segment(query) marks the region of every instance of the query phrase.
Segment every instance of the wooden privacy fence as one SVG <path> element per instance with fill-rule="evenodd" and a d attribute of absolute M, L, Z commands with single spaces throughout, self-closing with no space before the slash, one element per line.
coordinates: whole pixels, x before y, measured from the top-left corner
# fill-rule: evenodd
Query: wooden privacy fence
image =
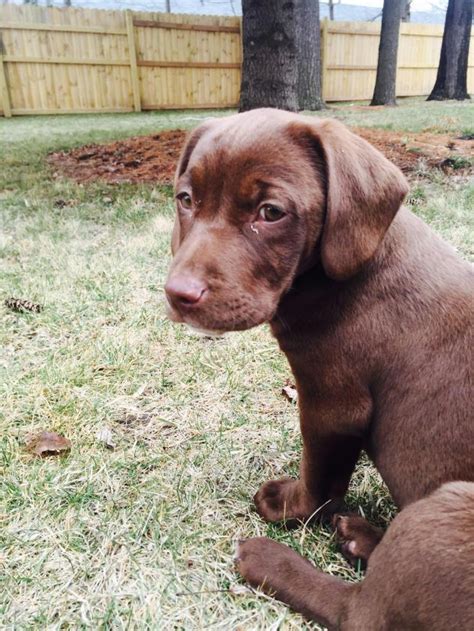
<path fill-rule="evenodd" d="M 207 108 L 236 107 L 239 99 L 241 59 L 240 18 L 140 12 L 91 10 L 70 8 L 52 8 L 8 4 L 0 6 L 0 112 L 4 115 L 134 111 L 154 109 Z M 328 101 L 371 99 L 374 86 L 380 28 L 378 23 L 322 22 L 323 96 Z M 402 24 L 401 29 L 396 93 L 400 96 L 428 94 L 434 84 L 441 45 L 443 27 L 438 25 Z M 474 90 L 474 45 L 471 44 L 468 87 Z"/>
<path fill-rule="evenodd" d="M 380 24 L 369 22 L 335 22 L 322 21 L 322 72 L 323 94 L 326 101 L 365 100 L 372 98 L 375 82 L 380 32 Z M 415 96 L 428 95 L 434 86 L 439 60 L 444 26 L 410 23 L 401 23 L 399 43 L 396 92 L 398 96 Z M 468 91 L 474 91 L 474 35 L 471 39 L 468 68 Z"/>

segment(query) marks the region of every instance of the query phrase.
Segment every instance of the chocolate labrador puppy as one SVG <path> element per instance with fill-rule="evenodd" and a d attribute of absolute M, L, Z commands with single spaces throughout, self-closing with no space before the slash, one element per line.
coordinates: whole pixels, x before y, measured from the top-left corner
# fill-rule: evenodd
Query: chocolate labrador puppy
<path fill-rule="evenodd" d="M 173 260 L 165 288 L 171 318 L 212 334 L 245 329 L 268 322 L 291 366 L 297 385 L 303 446 L 300 478 L 266 482 L 254 497 L 258 512 L 266 521 L 307 520 L 324 505 L 334 510 L 343 498 L 360 451 L 364 448 L 376 465 L 400 509 L 425 497 L 447 481 L 474 481 L 474 425 L 471 414 L 472 388 L 473 273 L 472 268 L 401 203 L 409 188 L 403 174 L 377 150 L 339 123 L 265 108 L 204 123 L 190 135 L 179 162 L 175 181 L 177 214 L 172 240 Z M 254 584 L 262 583 L 296 608 L 318 619 L 317 609 L 303 599 L 312 583 L 304 578 L 308 566 L 295 561 L 296 574 L 284 559 L 291 552 L 269 540 L 256 539 L 240 546 L 240 570 Z M 367 561 L 382 534 L 355 515 L 335 520 L 347 556 Z M 418 505 L 425 512 L 451 494 L 452 486 Z M 413 523 L 414 506 L 397 518 L 396 533 Z M 382 547 L 397 555 L 391 535 Z M 339 619 L 328 614 L 319 618 L 337 627 Z M 472 502 L 472 488 L 468 485 L 459 495 Z M 349 594 L 328 577 L 328 587 Z M 313 586 L 324 588 L 319 574 Z M 311 603 L 321 601 L 316 588 Z M 303 601 L 289 596 L 301 593 Z"/>

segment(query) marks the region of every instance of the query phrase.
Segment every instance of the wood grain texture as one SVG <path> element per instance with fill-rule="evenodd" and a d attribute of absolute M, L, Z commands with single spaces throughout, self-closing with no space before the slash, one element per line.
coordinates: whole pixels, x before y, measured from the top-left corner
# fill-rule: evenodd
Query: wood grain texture
<path fill-rule="evenodd" d="M 12 117 L 12 112 L 8 85 L 5 68 L 4 58 L 0 51 L 0 105 L 2 109 L 3 115 L 7 118 Z"/>
<path fill-rule="evenodd" d="M 135 111 L 141 111 L 141 103 L 140 86 L 137 62 L 135 34 L 133 22 L 133 17 L 131 11 L 126 11 L 126 21 L 128 41 L 130 62 L 130 77 L 133 96 L 134 108 Z"/>
<path fill-rule="evenodd" d="M 238 106 L 240 92 L 242 52 L 240 18 L 234 17 L 168 14 L 156 12 L 135 12 L 67 8 L 49 8 L 30 5 L 0 4 L 0 115 L 125 111 L 159 109 L 218 108 Z M 332 22 L 323 20 L 321 24 L 323 97 L 326 101 L 363 100 L 371 98 L 374 86 L 380 25 L 374 23 Z M 443 26 L 403 23 L 401 27 L 397 75 L 397 96 L 428 95 L 434 85 L 442 38 Z M 474 44 L 471 44 L 468 74 L 468 88 L 474 92 Z"/>

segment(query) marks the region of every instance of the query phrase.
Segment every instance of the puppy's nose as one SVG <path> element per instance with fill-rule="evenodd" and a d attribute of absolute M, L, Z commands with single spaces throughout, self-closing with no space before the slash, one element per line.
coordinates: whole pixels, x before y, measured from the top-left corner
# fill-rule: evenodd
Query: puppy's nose
<path fill-rule="evenodd" d="M 168 298 L 171 303 L 176 309 L 193 307 L 202 299 L 207 290 L 206 284 L 202 281 L 193 277 L 183 276 L 176 276 L 169 278 L 165 286 L 165 291 Z"/>

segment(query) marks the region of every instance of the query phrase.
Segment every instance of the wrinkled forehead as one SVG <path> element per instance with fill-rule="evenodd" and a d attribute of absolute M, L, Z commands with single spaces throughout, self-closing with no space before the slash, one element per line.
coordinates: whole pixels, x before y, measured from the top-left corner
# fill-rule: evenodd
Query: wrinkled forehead
<path fill-rule="evenodd" d="M 204 133 L 197 143 L 191 155 L 185 172 L 180 179 L 180 184 L 186 184 L 195 189 L 234 187 L 242 194 L 251 193 L 251 189 L 258 187 L 297 185 L 301 171 L 306 165 L 302 149 L 292 141 L 287 124 L 278 124 L 262 121 L 258 125 L 258 119 L 248 124 L 219 124 Z"/>

